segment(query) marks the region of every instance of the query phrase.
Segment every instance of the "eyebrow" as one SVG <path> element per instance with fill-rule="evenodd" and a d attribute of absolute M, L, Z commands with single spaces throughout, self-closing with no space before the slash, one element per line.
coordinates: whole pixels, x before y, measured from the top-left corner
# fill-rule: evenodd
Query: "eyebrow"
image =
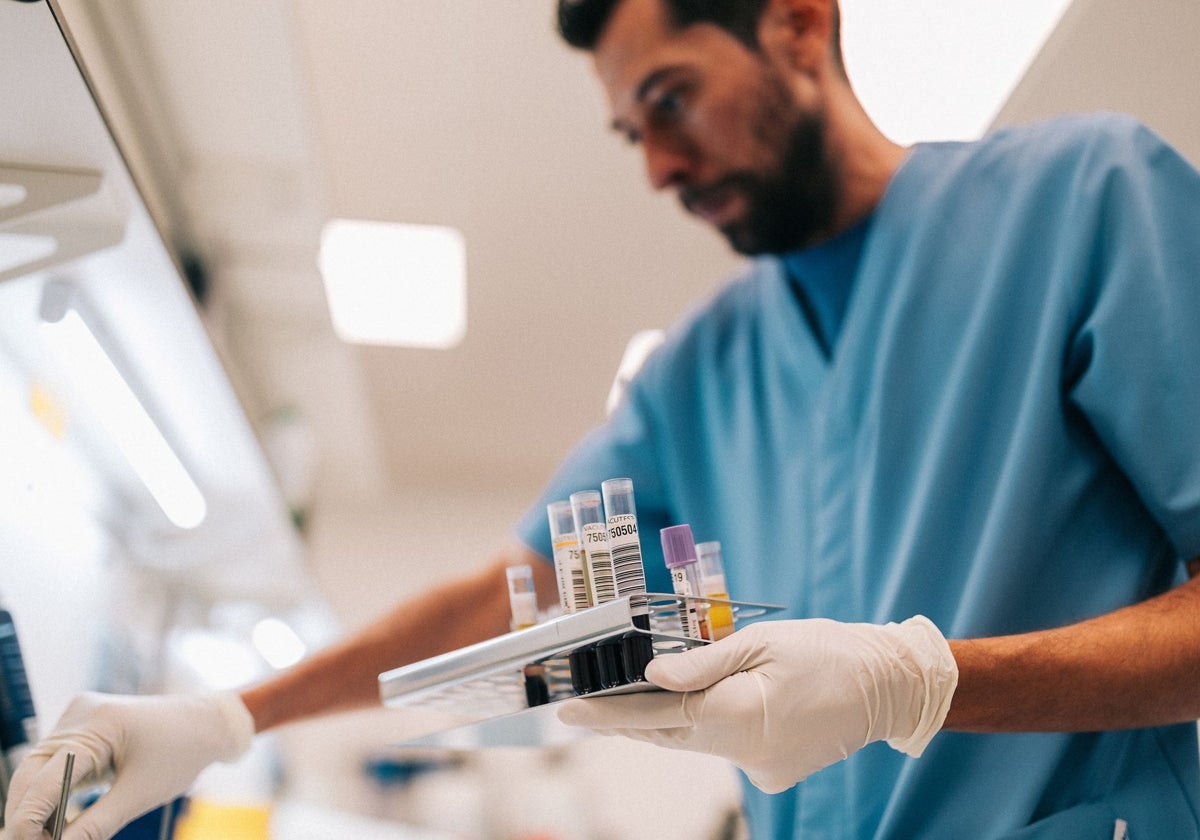
<path fill-rule="evenodd" d="M 635 90 L 634 101 L 639 104 L 644 101 L 652 89 L 672 74 L 682 69 L 679 65 L 667 65 L 651 72 L 642 80 Z M 618 118 L 614 118 L 610 125 L 611 129 L 623 134 L 629 128 Z"/>

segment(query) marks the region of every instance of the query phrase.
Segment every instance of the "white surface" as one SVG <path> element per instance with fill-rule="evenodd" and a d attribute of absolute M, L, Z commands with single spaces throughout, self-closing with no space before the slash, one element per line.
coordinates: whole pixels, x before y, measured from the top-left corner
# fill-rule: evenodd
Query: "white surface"
<path fill-rule="evenodd" d="M 390 821 L 373 819 L 359 815 L 326 809 L 300 802 L 284 801 L 275 806 L 271 817 L 269 829 L 272 840 L 328 840 L 332 838 L 353 838 L 357 840 L 452 840 L 456 835 L 444 832 L 403 826 Z"/>

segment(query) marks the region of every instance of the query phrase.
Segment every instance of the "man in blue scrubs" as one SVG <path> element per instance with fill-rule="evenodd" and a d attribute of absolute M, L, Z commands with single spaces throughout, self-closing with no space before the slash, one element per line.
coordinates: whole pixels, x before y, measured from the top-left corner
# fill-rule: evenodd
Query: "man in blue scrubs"
<path fill-rule="evenodd" d="M 788 604 L 783 620 L 759 622 L 702 649 L 653 661 L 646 676 L 673 692 L 571 701 L 560 712 L 567 721 L 664 745 L 722 755 L 746 771 L 746 811 L 753 838 L 1194 838 L 1199 836 L 1200 586 L 1186 572 L 1200 544 L 1200 175 L 1151 133 L 1123 117 L 1076 117 L 1000 132 L 977 143 L 897 147 L 876 130 L 854 97 L 841 66 L 835 0 L 561 0 L 562 33 L 591 52 L 618 131 L 643 148 L 647 177 L 756 260 L 748 272 L 679 323 L 634 381 L 610 421 L 579 444 L 517 529 L 524 543 L 477 576 L 449 584 L 273 681 L 221 698 L 82 699 L 13 782 L 9 840 L 33 840 L 49 813 L 64 750 L 80 752 L 80 771 L 114 764 L 115 787 L 73 827 L 90 840 L 184 788 L 200 766 L 241 752 L 252 734 L 305 716 L 377 702 L 375 674 L 505 629 L 504 563 L 550 553 L 544 503 L 620 475 L 634 478 L 645 548 L 657 528 L 688 521 L 699 539 L 722 541 L 733 597 Z M 553 570 L 540 563 L 538 588 L 553 594 Z"/>

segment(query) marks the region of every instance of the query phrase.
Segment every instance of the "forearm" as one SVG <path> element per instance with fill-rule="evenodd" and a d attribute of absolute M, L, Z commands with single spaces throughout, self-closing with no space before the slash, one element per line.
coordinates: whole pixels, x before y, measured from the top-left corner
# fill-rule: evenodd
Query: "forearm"
<path fill-rule="evenodd" d="M 401 605 L 350 638 L 321 651 L 280 676 L 243 691 L 242 698 L 254 718 L 257 732 L 312 716 L 379 705 L 378 675 L 384 671 L 504 633 L 509 629 L 510 613 L 504 569 L 506 563 L 519 559 L 534 562 L 539 593 L 545 589 L 545 565 L 532 555 L 517 552 L 508 554 L 476 574 L 450 582 Z"/>
<path fill-rule="evenodd" d="M 1156 598 L 1063 628 L 1012 636 L 949 642 L 959 668 L 959 681 L 945 725 L 946 729 L 980 732 L 1011 731 L 1097 731 L 1167 724 L 1200 719 L 1200 580 L 1193 580 Z"/>

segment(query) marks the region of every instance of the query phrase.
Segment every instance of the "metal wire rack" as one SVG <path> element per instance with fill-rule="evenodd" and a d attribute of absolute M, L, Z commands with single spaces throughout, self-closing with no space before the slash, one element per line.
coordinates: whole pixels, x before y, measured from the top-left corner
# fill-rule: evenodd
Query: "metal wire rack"
<path fill-rule="evenodd" d="M 653 656 L 672 654 L 709 642 L 687 636 L 680 615 L 691 610 L 705 610 L 714 605 L 728 606 L 739 624 L 785 609 L 781 606 L 710 598 L 686 598 L 672 594 L 651 593 L 628 596 L 390 671 L 379 675 L 381 698 L 386 706 L 415 708 L 450 712 L 467 721 L 484 721 L 528 711 L 578 695 L 568 660 L 571 653 L 595 644 L 639 634 L 652 640 Z M 591 692 L 589 696 L 625 693 L 658 689 L 643 681 L 635 681 Z M 530 691 L 531 682 L 537 685 L 537 691 Z"/>

